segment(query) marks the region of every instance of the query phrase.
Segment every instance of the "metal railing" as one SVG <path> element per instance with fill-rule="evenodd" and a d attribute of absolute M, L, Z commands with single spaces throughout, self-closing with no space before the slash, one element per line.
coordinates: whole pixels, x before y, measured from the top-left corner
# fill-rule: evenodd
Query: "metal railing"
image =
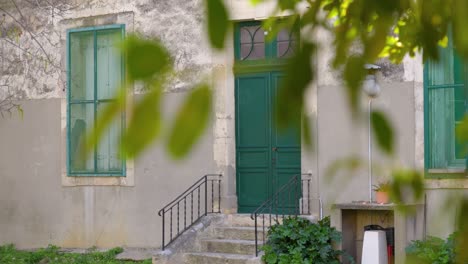
<path fill-rule="evenodd" d="M 175 240 L 184 232 L 194 225 L 199 220 L 204 216 L 211 213 L 221 213 L 221 174 L 206 174 L 175 199 L 158 211 L 158 215 L 162 217 L 162 251 Z M 169 240 L 166 244 L 166 235 L 168 235 Z M 169 223 L 168 227 L 165 223 Z"/>
<path fill-rule="evenodd" d="M 261 244 L 265 244 L 266 233 L 269 226 L 273 224 L 277 224 L 286 216 L 309 215 L 311 214 L 311 210 L 310 201 L 317 198 L 311 198 L 310 186 L 311 180 L 311 173 L 306 174 L 294 175 L 286 184 L 279 188 L 277 192 L 263 203 L 251 214 L 251 218 L 255 223 L 255 253 L 257 257 L 260 251 L 259 246 L 259 240 L 262 239 Z M 305 178 L 301 176 L 310 176 Z"/>

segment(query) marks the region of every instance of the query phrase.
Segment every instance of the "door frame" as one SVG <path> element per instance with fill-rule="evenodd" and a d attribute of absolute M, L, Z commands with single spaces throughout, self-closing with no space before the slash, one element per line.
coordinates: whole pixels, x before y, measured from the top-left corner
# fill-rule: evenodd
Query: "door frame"
<path fill-rule="evenodd" d="M 272 115 L 275 101 L 273 93 L 274 80 L 275 76 L 284 75 L 284 71 L 278 71 L 276 67 L 269 67 L 270 71 L 265 72 L 257 71 L 247 73 L 247 72 L 238 73 L 234 75 L 234 104 L 235 120 L 234 124 L 235 140 L 235 148 L 234 148 L 236 160 L 235 176 L 236 180 L 235 189 L 236 187 L 237 203 L 237 210 L 244 212 L 249 211 L 248 206 L 241 207 L 240 200 L 240 187 L 238 151 L 239 139 L 238 135 L 239 119 L 237 115 L 238 111 L 238 77 L 263 77 L 267 76 L 267 84 L 268 86 L 266 96 L 268 96 L 268 105 L 267 110 L 269 115 Z M 267 197 L 271 197 L 281 186 L 278 179 L 276 178 L 279 171 L 273 171 L 273 154 L 272 150 L 274 137 L 272 136 L 279 131 L 275 131 L 273 117 L 270 117 L 268 124 L 269 131 L 267 133 L 269 134 L 268 151 L 268 155 L 267 159 L 270 164 L 267 173 L 267 184 L 266 188 L 267 192 Z M 299 132 L 299 172 L 290 174 L 291 177 L 301 173 L 302 163 L 302 153 L 301 136 Z M 301 130 L 301 126 L 298 126 L 299 130 Z"/>
<path fill-rule="evenodd" d="M 265 57 L 257 59 L 241 59 L 240 38 L 241 36 L 240 31 L 242 26 L 249 26 L 260 25 L 262 21 L 243 21 L 236 24 L 234 28 L 233 41 L 231 42 L 233 45 L 231 50 L 234 55 L 232 66 L 232 74 L 233 94 L 234 96 L 232 100 L 233 102 L 234 124 L 234 132 L 233 149 L 235 164 L 234 169 L 235 185 L 235 191 L 237 211 L 239 212 L 240 206 L 239 188 L 238 169 L 238 136 L 238 120 L 237 113 L 238 109 L 237 94 L 237 78 L 240 76 L 247 76 L 262 73 L 266 73 L 270 75 L 269 82 L 272 82 L 271 73 L 284 74 L 286 71 L 288 60 L 283 57 L 277 57 L 276 42 L 276 38 L 270 42 L 265 42 Z M 300 149 L 300 171 L 302 168 L 302 142 L 299 143 Z M 272 113 L 273 101 L 270 101 L 269 112 Z M 271 161 L 271 143 L 270 141 L 269 160 Z M 272 124 L 270 124 L 270 135 L 271 135 L 273 128 Z M 269 183 L 268 189 L 274 189 L 270 185 L 273 183 Z M 269 87 L 274 84 L 269 83 Z M 272 94 L 268 96 L 272 99 Z M 302 130 L 301 125 L 298 130 Z M 271 170 L 269 173 L 274 174 Z"/>

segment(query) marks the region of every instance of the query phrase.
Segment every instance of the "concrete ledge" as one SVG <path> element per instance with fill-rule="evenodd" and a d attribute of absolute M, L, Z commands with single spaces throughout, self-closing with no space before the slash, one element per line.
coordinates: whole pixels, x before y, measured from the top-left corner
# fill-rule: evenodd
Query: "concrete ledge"
<path fill-rule="evenodd" d="M 466 179 L 441 179 L 425 180 L 425 186 L 426 190 L 439 189 L 468 189 L 468 178 Z"/>

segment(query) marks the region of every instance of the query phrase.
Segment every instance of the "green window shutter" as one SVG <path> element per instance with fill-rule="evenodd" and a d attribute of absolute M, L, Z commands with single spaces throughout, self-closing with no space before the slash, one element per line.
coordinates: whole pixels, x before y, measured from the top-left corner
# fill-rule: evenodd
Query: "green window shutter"
<path fill-rule="evenodd" d="M 119 152 L 120 140 L 124 125 L 124 113 L 121 118 L 116 118 L 105 132 L 97 147 L 89 153 L 85 153 L 84 144 L 89 133 L 105 107 L 114 100 L 118 90 L 123 83 L 123 58 L 117 47 L 124 35 L 123 25 L 114 25 L 101 28 L 89 28 L 72 30 L 68 32 L 68 103 L 68 156 L 68 175 L 73 176 L 104 175 L 125 176 L 125 163 Z"/>
<path fill-rule="evenodd" d="M 439 62 L 430 61 L 426 63 L 426 72 L 425 87 L 427 95 L 427 120 L 426 129 L 428 130 L 426 134 L 426 144 L 429 144 L 429 152 L 427 156 L 429 168 L 443 169 L 464 167 L 465 159 L 462 148 L 455 138 L 455 129 L 457 125 L 462 119 L 465 112 L 465 97 L 463 65 L 456 53 L 450 40 L 448 47 L 442 48 L 440 52 L 441 56 Z"/>
<path fill-rule="evenodd" d="M 97 96 L 100 101 L 97 107 L 97 116 L 101 112 L 116 94 L 117 90 L 122 84 L 122 60 L 117 46 L 121 38 L 121 33 L 117 30 L 97 31 Z M 97 148 L 97 171 L 102 172 L 107 171 L 111 172 L 113 171 L 118 172 L 122 170 L 122 162 L 119 149 L 120 145 L 119 142 L 123 124 L 121 119 L 115 119 L 104 134 Z"/>

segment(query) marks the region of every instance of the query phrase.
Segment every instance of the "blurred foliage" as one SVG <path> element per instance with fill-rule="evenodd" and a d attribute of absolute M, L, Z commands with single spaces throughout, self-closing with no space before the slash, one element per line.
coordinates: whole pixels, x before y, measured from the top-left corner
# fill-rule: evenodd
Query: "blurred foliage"
<path fill-rule="evenodd" d="M 468 1 L 462 0 L 276 0 L 276 8 L 268 19 L 263 22 L 263 27 L 270 32 L 266 38 L 271 39 L 284 27 L 294 28 L 300 34 L 296 54 L 289 60 L 286 72 L 286 80 L 281 88 L 277 108 L 279 126 L 285 126 L 298 115 L 304 114 L 305 94 L 315 80 L 316 65 L 315 58 L 321 43 L 315 34 L 318 30 L 327 32 L 333 39 L 332 45 L 333 51 L 332 68 L 341 73 L 342 81 L 352 118 L 356 120 L 368 116 L 363 109 L 361 88 L 363 81 L 368 73 L 364 68 L 365 63 L 374 63 L 381 58 L 387 58 L 394 63 L 401 63 L 406 55 L 412 56 L 421 51 L 424 60 L 439 60 L 439 46 L 447 45 L 447 31 L 452 30 L 456 50 L 464 59 L 468 59 L 468 35 L 464 31 L 468 25 Z M 207 126 L 212 108 L 211 88 L 202 82 L 196 84 L 179 110 L 168 134 L 161 133 L 164 126 L 161 115 L 161 102 L 166 81 L 175 73 L 169 53 L 158 40 L 148 40 L 141 37 L 131 36 L 124 42 L 123 51 L 127 56 L 128 83 L 124 86 L 127 89 L 137 83 L 142 83 L 149 89 L 143 99 L 134 103 L 131 108 L 131 120 L 124 136 L 123 148 L 128 156 L 135 157 L 154 140 L 162 135 L 167 136 L 166 147 L 173 157 L 180 158 L 186 155 Z M 214 49 L 222 50 L 230 29 L 229 10 L 222 0 L 205 0 L 207 28 L 207 37 Z M 423 174 L 411 169 L 397 169 L 393 172 L 392 197 L 399 203 L 421 199 L 424 191 Z M 395 138 L 392 126 L 384 113 L 379 111 L 372 111 L 371 117 L 374 139 L 384 154 L 393 157 Z M 124 100 L 126 92 L 122 92 L 118 101 L 101 117 L 102 127 L 98 126 L 92 139 L 98 140 L 104 128 L 115 117 L 122 113 L 128 104 Z M 363 162 L 354 157 L 336 161 L 326 175 L 332 175 L 342 168 L 357 169 Z M 468 117 L 456 128 L 463 142 L 468 141 Z M 312 132 L 307 120 L 303 117 L 304 141 L 308 146 L 312 145 Z M 259 4 L 267 0 L 251 0 L 252 4 Z M 468 209 L 463 206 L 463 214 L 467 213 Z M 282 14 L 286 13 L 288 17 L 278 18 Z"/>
<path fill-rule="evenodd" d="M 424 59 L 439 59 L 438 46 L 447 42 L 447 33 L 450 28 L 453 32 L 454 42 L 460 55 L 468 55 L 468 36 L 463 33 L 464 25 L 468 24 L 466 1 L 458 0 L 441 1 L 437 0 L 380 0 L 277 0 L 275 9 L 263 25 L 269 32 L 267 39 L 274 38 L 279 31 L 286 27 L 301 35 L 296 53 L 289 61 L 284 84 L 280 90 L 281 100 L 278 100 L 278 124 L 286 126 L 292 118 L 304 112 L 304 94 L 315 79 L 316 66 L 313 62 L 318 48 L 321 44 L 319 39 L 311 37 L 318 30 L 324 30 L 332 36 L 334 53 L 332 64 L 334 69 L 343 72 L 342 77 L 350 108 L 354 118 L 358 118 L 362 114 L 361 105 L 361 85 L 367 73 L 363 64 L 375 62 L 379 58 L 386 57 L 395 63 L 400 63 L 406 55 L 412 56 L 417 52 L 423 52 Z M 175 73 L 170 54 L 159 40 L 150 40 L 133 35 L 127 38 L 123 46 L 123 51 L 126 55 L 126 67 L 128 74 L 126 89 L 135 83 L 142 82 L 151 89 L 162 90 L 167 80 Z M 128 131 L 130 136 L 124 136 L 127 155 L 133 157 L 142 152 L 143 146 L 160 136 L 161 123 L 160 110 L 150 109 L 152 104 L 159 108 L 162 95 L 158 92 L 148 92 L 149 98 L 135 104 L 131 109 L 138 109 L 138 115 L 132 115 L 135 121 L 131 121 Z M 213 48 L 223 49 L 230 28 L 229 9 L 222 0 L 205 0 L 207 36 Z M 374 111 L 371 119 L 377 143 L 385 153 L 392 154 L 394 148 L 393 131 L 392 127 L 383 113 Z M 168 150 L 175 157 L 181 157 L 189 151 L 198 135 L 189 140 L 190 135 L 181 135 L 179 130 L 182 126 L 179 121 L 172 131 L 187 139 L 179 141 L 169 134 Z M 191 104 L 211 102 L 211 98 L 205 94 L 198 99 L 187 99 L 177 116 L 177 120 L 188 120 L 187 114 L 193 112 L 186 109 L 196 109 Z M 102 117 L 102 128 L 98 127 L 94 139 L 98 141 L 103 129 L 121 112 L 126 105 L 123 99 L 109 114 Z M 193 117 L 201 120 L 188 126 L 189 131 L 202 131 L 209 119 L 210 106 Z M 150 120 L 159 123 L 147 130 L 132 128 L 134 126 L 147 125 Z M 148 131 L 139 142 L 134 142 L 133 132 L 144 133 Z M 195 89 L 209 89 L 203 84 L 194 85 Z M 278 14 L 289 13 L 287 17 L 278 20 Z M 252 4 L 260 4 L 266 0 L 251 0 Z M 313 144 L 311 138 L 305 138 L 304 143 Z M 152 114 L 142 114 L 147 108 Z M 302 133 L 306 137 L 311 137 L 311 133 Z M 307 8 L 298 8 L 302 4 L 306 4 Z M 195 92 L 187 96 L 199 96 Z M 304 128 L 309 128 L 309 124 L 304 124 Z M 138 146 L 131 147 L 134 143 Z"/>
<path fill-rule="evenodd" d="M 162 133 L 164 126 L 162 103 L 166 86 L 171 77 L 175 75 L 173 61 L 169 52 L 158 39 L 148 39 L 135 35 L 129 35 L 122 44 L 121 48 L 126 57 L 127 83 L 120 89 L 115 101 L 109 103 L 100 116 L 94 129 L 86 144 L 88 151 L 93 149 L 113 120 L 128 112 L 130 116 L 128 123 L 121 140 L 122 144 L 121 148 L 126 157 L 132 158 L 138 156 L 147 147 L 159 137 L 166 136 L 166 148 L 173 158 L 181 158 L 188 154 L 190 150 L 209 123 L 212 106 L 211 91 L 210 87 L 203 82 L 194 86 L 192 91 L 188 94 L 184 103 L 180 106 L 173 125 L 169 133 Z M 145 94 L 138 100 L 127 101 L 127 96 L 136 84 L 145 86 Z"/>
<path fill-rule="evenodd" d="M 384 113 L 380 111 L 375 111 L 375 110 L 371 112 L 371 121 L 373 130 L 376 137 L 377 142 L 381 149 L 388 154 L 392 154 L 394 149 L 394 139 L 393 130 L 391 126 Z"/>
<path fill-rule="evenodd" d="M 456 263 L 468 264 L 468 220 L 467 222 L 468 216 L 468 198 L 466 197 L 462 198 L 461 205 L 458 211 L 458 217 L 457 221 L 458 225 L 457 228 L 458 232 L 455 238 L 455 251 L 456 255 L 455 262 Z"/>
<path fill-rule="evenodd" d="M 407 257 L 406 263 L 411 264 L 451 264 L 455 263 L 455 247 L 454 238 L 455 234 L 451 234 L 446 241 L 437 237 L 429 237 L 423 241 L 418 240 L 412 241 L 410 245 L 406 247 L 406 251 Z"/>
<path fill-rule="evenodd" d="M 224 45 L 225 39 L 227 35 L 229 27 L 228 14 L 226 8 L 223 3 L 223 0 L 205 0 L 206 6 L 207 20 L 207 26 L 209 38 L 212 46 L 217 49 L 223 49 Z"/>
<path fill-rule="evenodd" d="M 390 193 L 390 197 L 393 202 L 395 202 L 400 210 L 405 211 L 411 210 L 414 207 L 406 207 L 405 204 L 413 204 L 418 202 L 422 200 L 424 193 L 424 179 L 423 174 L 417 171 L 410 169 L 404 169 L 398 168 L 393 170 L 392 175 L 392 184 Z"/>
<path fill-rule="evenodd" d="M 190 92 L 185 102 L 175 118 L 174 123 L 170 132 L 169 140 L 167 145 L 170 152 L 174 157 L 182 157 L 189 151 L 196 141 L 201 135 L 209 121 L 208 119 L 212 103 L 212 95 L 209 86 L 204 83 Z"/>
<path fill-rule="evenodd" d="M 406 263 L 411 264 L 468 264 L 468 260 L 466 242 L 467 234 L 462 232 L 456 232 L 448 236 L 446 240 L 436 237 L 429 236 L 423 241 L 417 240 L 412 242 L 406 249 L 407 258 Z M 463 222 L 466 222 L 467 215 L 462 215 L 465 217 Z"/>

